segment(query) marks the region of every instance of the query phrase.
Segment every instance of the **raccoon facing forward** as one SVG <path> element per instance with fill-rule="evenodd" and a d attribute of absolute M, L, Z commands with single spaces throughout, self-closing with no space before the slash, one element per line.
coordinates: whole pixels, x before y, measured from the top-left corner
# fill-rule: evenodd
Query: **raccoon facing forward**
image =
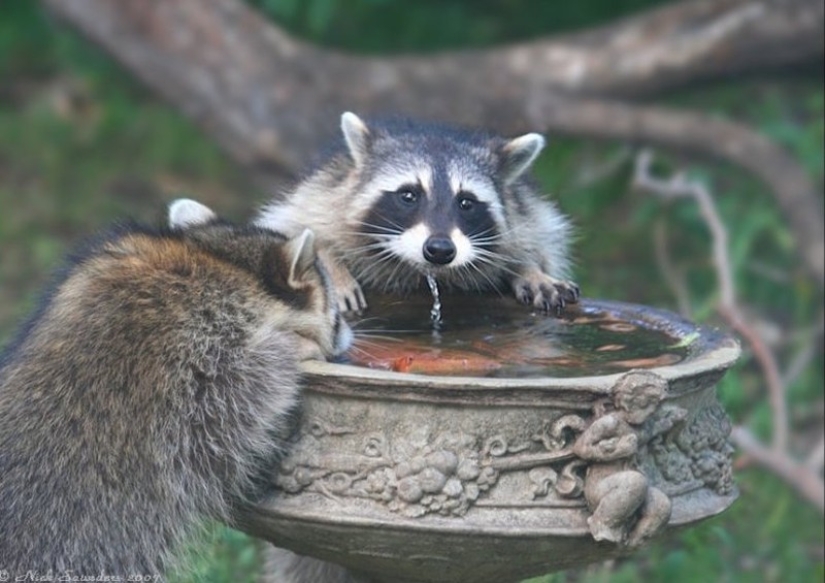
<path fill-rule="evenodd" d="M 299 394 L 298 361 L 334 356 L 347 348 L 351 333 L 337 311 L 329 281 L 315 257 L 313 237 L 309 230 L 288 241 L 263 227 L 232 227 L 195 201 L 181 200 L 170 205 L 170 228 L 157 232 L 138 227 L 121 227 L 99 238 L 74 260 L 36 315 L 0 359 L 0 572 L 14 580 L 34 574 L 81 577 L 160 577 L 175 565 L 174 552 L 204 519 L 227 520 L 231 505 L 253 495 L 253 482 L 284 445 Z"/>
<path fill-rule="evenodd" d="M 341 116 L 342 143 L 333 148 L 327 160 L 308 175 L 292 193 L 263 207 L 255 223 L 293 235 L 308 227 L 316 233 L 320 250 L 328 264 L 342 310 L 361 310 L 367 305 L 362 289 L 404 294 L 425 286 L 425 276 L 431 274 L 444 289 L 503 292 L 509 287 L 519 301 L 547 312 L 559 313 L 566 303 L 579 301 L 579 288 L 568 279 L 570 224 L 553 203 L 540 196 L 527 173 L 545 144 L 542 136 L 533 132 L 510 140 L 486 132 L 402 119 L 366 122 L 349 111 Z"/>

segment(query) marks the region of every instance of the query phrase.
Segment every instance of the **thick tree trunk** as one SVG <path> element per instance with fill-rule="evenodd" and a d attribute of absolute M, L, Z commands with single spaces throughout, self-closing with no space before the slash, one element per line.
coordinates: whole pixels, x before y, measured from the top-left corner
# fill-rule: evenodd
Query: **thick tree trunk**
<path fill-rule="evenodd" d="M 391 111 L 488 127 L 511 134 L 529 130 L 636 140 L 713 155 L 743 166 L 770 184 L 798 237 L 809 269 L 822 284 L 825 260 L 821 203 L 810 178 L 785 152 L 748 128 L 685 112 L 670 112 L 620 104 L 616 99 L 641 99 L 682 84 L 727 75 L 822 60 L 825 34 L 823 0 L 694 0 L 670 5 L 595 30 L 506 47 L 422 57 L 362 57 L 321 50 L 290 37 L 239 0 L 43 0 L 51 9 L 101 44 L 153 88 L 193 118 L 239 161 L 270 182 L 303 165 L 317 147 L 319 138 L 336 131 L 338 114 L 348 108 L 360 113 Z"/>

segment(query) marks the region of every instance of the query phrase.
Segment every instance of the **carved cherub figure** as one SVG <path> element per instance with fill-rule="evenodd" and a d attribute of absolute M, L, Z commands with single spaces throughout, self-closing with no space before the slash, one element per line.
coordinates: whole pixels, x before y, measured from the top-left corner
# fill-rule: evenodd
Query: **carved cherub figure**
<path fill-rule="evenodd" d="M 587 522 L 594 539 L 611 541 L 636 546 L 660 530 L 670 518 L 671 502 L 666 494 L 650 484 L 646 476 L 635 468 L 636 455 L 641 445 L 653 436 L 641 426 L 657 411 L 668 383 L 659 376 L 646 371 L 632 371 L 619 379 L 612 391 L 611 399 L 596 406 L 596 418 L 575 440 L 572 450 L 575 455 L 590 462 L 585 475 L 584 496 L 592 513 Z M 669 430 L 684 418 L 684 411 L 677 408 L 668 411 L 666 427 L 657 422 L 655 434 Z"/>

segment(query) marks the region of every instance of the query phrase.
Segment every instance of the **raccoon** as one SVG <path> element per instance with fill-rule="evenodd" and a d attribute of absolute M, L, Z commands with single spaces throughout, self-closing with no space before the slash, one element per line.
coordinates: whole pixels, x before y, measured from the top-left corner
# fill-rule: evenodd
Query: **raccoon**
<path fill-rule="evenodd" d="M 341 116 L 342 141 L 332 148 L 327 158 L 286 196 L 263 207 L 254 223 L 292 235 L 307 227 L 317 233 L 319 252 L 327 259 L 342 311 L 359 311 L 366 307 L 363 289 L 402 295 L 424 287 L 429 274 L 446 290 L 500 292 L 509 288 L 520 302 L 547 312 L 559 313 L 567 303 L 579 301 L 579 287 L 569 280 L 571 224 L 554 205 L 539 194 L 527 173 L 546 142 L 540 134 L 530 133 L 509 140 L 487 132 L 405 119 L 363 120 L 349 111 Z"/>
<path fill-rule="evenodd" d="M 78 576 L 160 577 L 176 564 L 175 551 L 204 519 L 228 520 L 232 504 L 255 497 L 255 480 L 272 469 L 295 423 L 289 420 L 299 399 L 299 360 L 336 356 L 347 348 L 352 334 L 339 313 L 327 275 L 315 257 L 313 234 L 307 230 L 290 240 L 260 227 L 229 225 L 197 201 L 178 200 L 169 207 L 169 227 L 158 231 L 132 225 L 118 227 L 93 241 L 73 259 L 36 314 L 7 349 L 0 362 L 0 572 L 14 580 L 34 573 Z"/>

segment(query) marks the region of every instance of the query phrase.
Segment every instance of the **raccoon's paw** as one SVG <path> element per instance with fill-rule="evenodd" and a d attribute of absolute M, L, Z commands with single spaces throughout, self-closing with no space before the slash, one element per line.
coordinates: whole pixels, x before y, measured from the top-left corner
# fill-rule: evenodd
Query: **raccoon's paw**
<path fill-rule="evenodd" d="M 364 295 L 360 286 L 355 280 L 352 280 L 352 286 L 348 286 L 343 288 L 336 285 L 336 292 L 338 307 L 340 311 L 344 313 L 353 312 L 360 312 L 367 308 L 367 304 Z"/>
<path fill-rule="evenodd" d="M 352 312 L 359 312 L 365 309 L 367 305 L 364 295 L 360 286 L 348 269 L 333 257 L 326 248 L 323 247 L 318 250 L 318 256 L 328 273 L 336 297 L 336 301 L 339 311 L 343 313 Z"/>
<path fill-rule="evenodd" d="M 339 310 L 344 313 L 364 311 L 367 305 L 362 289 L 358 283 L 346 269 L 340 268 L 330 271 L 331 278 L 335 292 L 336 297 Z"/>
<path fill-rule="evenodd" d="M 580 290 L 577 284 L 569 281 L 558 280 L 547 275 L 539 270 L 514 278 L 513 287 L 516 297 L 521 303 L 532 306 L 546 313 L 553 313 L 558 317 L 568 303 L 577 303 L 580 296 Z"/>

